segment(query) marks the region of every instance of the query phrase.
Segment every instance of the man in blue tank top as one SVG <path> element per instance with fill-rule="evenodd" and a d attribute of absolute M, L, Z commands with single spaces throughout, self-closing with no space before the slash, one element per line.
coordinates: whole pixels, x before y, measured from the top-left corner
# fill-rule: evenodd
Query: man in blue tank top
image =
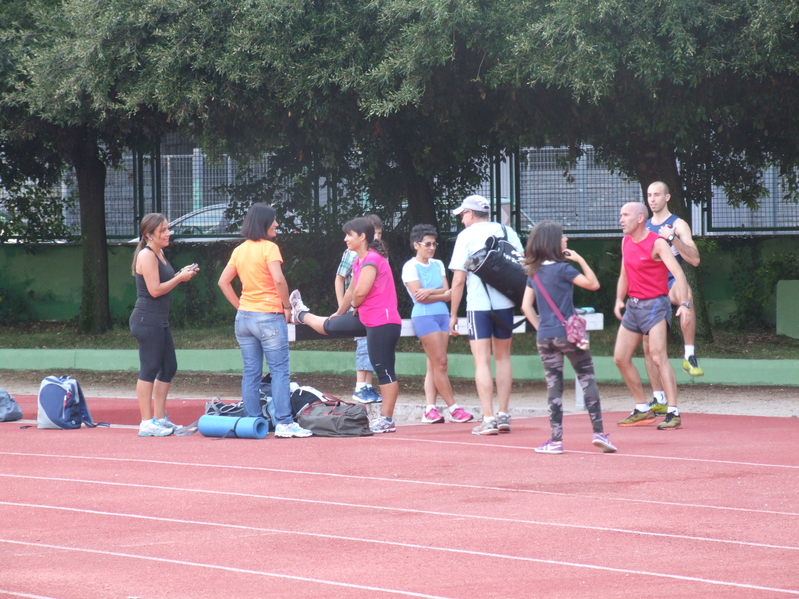
<path fill-rule="evenodd" d="M 679 263 L 686 262 L 696 267 L 700 262 L 699 252 L 692 238 L 691 229 L 687 222 L 670 212 L 668 208 L 668 202 L 671 196 L 667 185 L 659 180 L 648 186 L 647 201 L 653 215 L 646 223 L 647 229 L 656 233 L 668 241 L 674 255 Z M 682 312 L 680 323 L 685 345 L 683 367 L 686 373 L 693 377 L 702 376 L 704 371 L 698 366 L 694 348 L 696 324 L 692 298 L 682 304 L 689 309 Z M 644 346 L 647 372 L 652 386 L 654 397 L 651 409 L 657 414 L 666 414 L 666 401 L 658 370 L 650 358 L 645 337 Z M 674 286 L 674 277 L 669 273 L 669 297 L 673 305 L 680 304 Z"/>

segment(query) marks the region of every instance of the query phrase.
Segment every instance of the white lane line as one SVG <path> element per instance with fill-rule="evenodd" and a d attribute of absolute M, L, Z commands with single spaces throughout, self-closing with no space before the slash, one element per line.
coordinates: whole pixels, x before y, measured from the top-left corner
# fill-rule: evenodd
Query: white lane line
<path fill-rule="evenodd" d="M 648 576 L 688 582 L 695 582 L 719 586 L 754 590 L 799 596 L 799 590 L 786 589 L 682 575 L 635 570 L 556 560 L 525 557 L 486 552 L 368 539 L 363 539 L 313 533 L 302 533 L 246 526 L 226 525 L 223 526 L 258 531 L 270 531 L 327 538 L 338 540 L 342 539 L 395 546 L 412 549 L 432 550 L 447 553 L 551 565 L 630 575 Z M 5 543 L 62 550 L 138 559 L 215 569 L 312 582 L 419 597 L 442 599 L 436 596 L 394 589 L 390 589 L 280 574 L 215 565 L 134 554 L 20 541 L 0 538 L 0 543 Z M 184 521 L 188 524 L 208 524 L 202 522 Z M 151 517 L 134 516 L 151 520 Z"/>
<path fill-rule="evenodd" d="M 4 454 L 19 456 L 53 458 L 71 460 L 77 459 L 133 463 L 155 464 L 188 467 L 265 472 L 303 476 L 313 476 L 414 485 L 487 491 L 493 491 L 606 501 L 615 501 L 627 503 L 650 505 L 663 505 L 673 507 L 683 507 L 786 516 L 799 516 L 798 512 L 790 512 L 700 504 L 611 496 L 601 496 L 529 489 L 517 489 L 502 487 L 433 481 L 380 477 L 322 472 L 306 471 L 250 466 L 243 466 L 214 463 L 199 463 L 146 459 L 43 454 L 34 454 L 13 452 Z M 1 473 L 0 476 L 14 476 Z"/>
<path fill-rule="evenodd" d="M 7 595 L 16 597 L 20 597 L 28 599 L 54 599 L 56 598 L 32 594 L 13 591 L 9 591 L 4 589 L 0 589 L 0 596 Z M 21 420 L 17 422 L 22 422 Z M 34 423 L 37 421 L 33 421 Z"/>
<path fill-rule="evenodd" d="M 27 542 L 0 538 L 0 543 L 57 550 L 62 551 L 68 551 L 113 557 L 129 558 L 184 566 L 188 566 L 244 574 L 248 574 L 341 587 L 429 599 L 451 599 L 446 597 L 396 589 L 386 588 L 314 578 L 291 575 L 211 564 L 128 553 L 56 545 L 43 543 Z"/>
<path fill-rule="evenodd" d="M 678 540 L 731 544 L 737 546 L 795 551 L 799 550 L 798 546 L 773 544 L 718 538 L 607 527 L 532 520 L 528 519 L 477 515 L 410 508 L 318 500 L 226 491 L 221 491 L 139 484 L 73 479 L 24 476 L 20 478 L 52 481 L 91 484 L 193 493 L 286 502 L 392 512 L 448 518 L 457 518 L 560 528 L 624 534 L 646 537 L 657 537 Z M 38 507 L 42 508 L 87 511 L 79 508 L 73 508 L 6 501 L 0 501 L 0 505 Z"/>
<path fill-rule="evenodd" d="M 621 451 L 613 454 L 603 454 L 599 451 L 565 450 L 565 453 L 581 454 L 614 459 L 629 458 L 644 459 L 667 460 L 729 465 L 793 469 L 799 470 L 799 465 L 794 465 L 759 463 L 724 460 L 717 460 L 702 458 L 633 454 Z M 488 442 L 481 444 L 475 442 L 457 441 L 449 441 L 429 439 L 411 438 L 388 436 L 388 440 L 399 441 L 411 441 L 421 443 L 425 443 L 466 446 L 470 447 L 514 449 L 526 451 L 534 451 L 534 447 L 498 444 Z"/>

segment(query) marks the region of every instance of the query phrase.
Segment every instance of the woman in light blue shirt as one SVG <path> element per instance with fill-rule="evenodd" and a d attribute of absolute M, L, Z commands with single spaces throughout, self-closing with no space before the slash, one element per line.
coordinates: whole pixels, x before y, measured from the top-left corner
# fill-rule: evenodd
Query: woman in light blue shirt
<path fill-rule="evenodd" d="M 425 381 L 426 406 L 422 419 L 422 423 L 443 423 L 445 419 L 435 406 L 438 393 L 446 402 L 452 422 L 467 422 L 473 419 L 472 415 L 456 404 L 448 375 L 449 309 L 446 304 L 450 299 L 450 291 L 443 262 L 433 258 L 438 245 L 436 229 L 430 225 L 415 225 L 411 232 L 411 244 L 417 255 L 405 263 L 402 270 L 402 279 L 414 303 L 411 317 L 415 333 L 420 340 L 427 356 L 427 370 Z"/>

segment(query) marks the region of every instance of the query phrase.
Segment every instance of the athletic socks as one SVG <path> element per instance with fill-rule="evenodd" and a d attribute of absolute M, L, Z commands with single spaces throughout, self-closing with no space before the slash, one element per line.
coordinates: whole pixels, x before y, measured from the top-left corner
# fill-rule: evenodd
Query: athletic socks
<path fill-rule="evenodd" d="M 447 408 L 450 412 L 451 413 L 458 409 L 459 407 L 457 403 L 455 403 L 453 404 Z"/>
<path fill-rule="evenodd" d="M 664 405 L 668 402 L 667 401 L 664 391 L 654 391 L 653 393 L 653 397 L 659 404 Z"/>
<path fill-rule="evenodd" d="M 366 382 L 356 382 L 355 392 L 356 390 L 356 392 L 362 389 L 363 388 L 368 386 Z"/>
<path fill-rule="evenodd" d="M 636 404 L 636 408 L 634 408 L 640 412 L 644 412 L 644 413 L 650 410 L 649 404 L 645 403 L 641 404 Z"/>
<path fill-rule="evenodd" d="M 695 355 L 695 346 L 693 345 L 685 345 L 684 348 L 684 359 L 688 361 L 689 357 Z"/>
<path fill-rule="evenodd" d="M 668 414 L 669 413 L 673 413 L 675 416 L 679 416 L 679 412 L 677 407 L 675 406 L 669 406 L 667 409 Z"/>

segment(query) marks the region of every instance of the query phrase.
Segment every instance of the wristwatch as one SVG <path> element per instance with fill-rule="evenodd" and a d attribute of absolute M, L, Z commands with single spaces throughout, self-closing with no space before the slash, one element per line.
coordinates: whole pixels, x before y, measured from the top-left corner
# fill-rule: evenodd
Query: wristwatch
<path fill-rule="evenodd" d="M 680 305 L 689 308 L 691 307 L 691 302 L 689 301 L 681 303 L 683 304 Z"/>
<path fill-rule="evenodd" d="M 667 240 L 670 242 L 672 242 L 676 236 L 675 233 L 671 233 L 671 234 L 667 236 Z"/>

